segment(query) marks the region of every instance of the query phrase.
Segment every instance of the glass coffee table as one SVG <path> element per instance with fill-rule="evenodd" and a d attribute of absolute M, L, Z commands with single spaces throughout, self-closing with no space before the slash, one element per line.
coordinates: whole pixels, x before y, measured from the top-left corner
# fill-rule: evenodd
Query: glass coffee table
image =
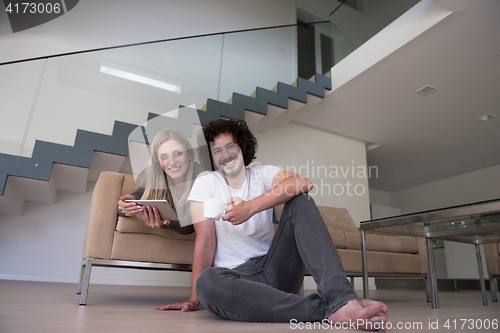
<path fill-rule="evenodd" d="M 481 288 L 483 299 L 483 304 L 487 305 L 487 299 L 479 244 L 496 243 L 500 242 L 500 200 L 492 200 L 416 213 L 366 221 L 360 223 L 362 254 L 363 292 L 364 298 L 369 298 L 366 244 L 366 230 L 373 230 L 379 232 L 413 236 L 426 238 L 428 266 L 427 286 L 433 308 L 438 308 L 439 304 L 432 239 L 452 241 L 473 244 L 475 245 Z M 496 279 L 490 279 L 492 294 L 492 300 L 496 302 Z"/>

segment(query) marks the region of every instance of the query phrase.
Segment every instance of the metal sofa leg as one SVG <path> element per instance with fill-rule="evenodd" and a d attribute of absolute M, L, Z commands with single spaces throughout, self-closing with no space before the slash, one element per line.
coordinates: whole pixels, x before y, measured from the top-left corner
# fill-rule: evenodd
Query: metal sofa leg
<path fill-rule="evenodd" d="M 498 289 L 497 280 L 496 278 L 490 276 L 490 287 L 492 295 L 492 300 L 493 302 L 497 302 L 497 298 L 496 294 Z"/>
<path fill-rule="evenodd" d="M 88 291 L 90 279 L 92 264 L 93 260 L 92 258 L 88 258 L 84 260 L 84 266 L 82 266 L 83 278 L 83 280 L 81 276 L 82 283 L 81 284 L 81 288 L 79 287 L 80 293 L 81 291 L 80 301 L 79 305 L 86 305 Z"/>
<path fill-rule="evenodd" d="M 82 288 L 83 280 L 85 269 L 85 262 L 87 261 L 83 261 L 82 263 L 81 270 L 80 274 L 78 287 L 77 294 L 81 294 Z"/>
<path fill-rule="evenodd" d="M 429 280 L 427 277 L 425 278 L 424 279 L 426 291 L 426 296 L 428 304 L 430 301 L 431 303 L 430 296 L 430 291 Z"/>

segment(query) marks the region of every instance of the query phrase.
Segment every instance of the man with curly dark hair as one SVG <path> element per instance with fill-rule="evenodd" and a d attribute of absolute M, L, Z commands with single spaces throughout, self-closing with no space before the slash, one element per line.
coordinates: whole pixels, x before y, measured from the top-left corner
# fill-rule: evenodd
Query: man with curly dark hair
<path fill-rule="evenodd" d="M 387 308 L 383 303 L 370 300 L 359 300 L 345 275 L 341 260 L 323 220 L 313 200 L 307 194 L 312 188 L 312 183 L 304 177 L 267 165 L 248 166 L 255 158 L 257 141 L 243 120 L 218 119 L 203 126 L 203 133 L 209 148 L 211 160 L 218 170 L 200 175 L 196 180 L 189 197 L 196 236 L 193 263 L 191 296 L 189 300 L 159 307 L 158 310 L 177 309 L 184 311 L 197 310 L 200 303 L 209 311 L 224 318 L 243 321 L 284 322 L 321 322 L 327 324 L 339 323 L 362 329 L 374 329 L 383 330 L 387 315 Z M 224 215 L 216 221 L 204 217 L 203 202 L 209 198 L 223 199 L 227 204 Z M 317 292 L 306 297 L 297 296 L 305 274 L 305 266 L 309 269 L 318 286 Z M 278 227 L 275 233 L 272 221 L 272 207 L 285 203 Z M 213 261 L 215 267 L 210 267 Z"/>
<path fill-rule="evenodd" d="M 203 130 L 198 138 L 199 153 L 200 162 L 208 169 L 212 169 L 214 165 L 212 155 L 209 150 L 205 149 L 204 150 L 205 144 L 213 143 L 215 137 L 222 133 L 228 133 L 233 135 L 235 142 L 241 150 L 245 166 L 247 166 L 255 160 L 258 145 L 256 139 L 249 129 L 247 125 L 243 120 L 222 119 L 220 120 L 213 120 L 203 127 Z"/>

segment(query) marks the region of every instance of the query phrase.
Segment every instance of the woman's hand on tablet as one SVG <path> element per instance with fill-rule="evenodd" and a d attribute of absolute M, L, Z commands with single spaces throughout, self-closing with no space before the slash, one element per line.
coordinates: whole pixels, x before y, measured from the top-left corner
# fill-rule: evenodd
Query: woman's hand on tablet
<path fill-rule="evenodd" d="M 169 225 L 171 221 L 167 220 L 162 220 L 158 211 L 155 207 L 147 206 L 146 206 L 144 210 L 142 212 L 142 216 L 145 224 L 153 228 L 160 227 L 163 225 Z"/>
<path fill-rule="evenodd" d="M 134 202 L 124 202 L 127 200 L 134 200 L 135 198 L 131 195 L 126 195 L 124 196 L 120 196 L 118 203 L 118 208 L 127 216 L 134 216 L 141 213 L 142 212 L 144 207 L 140 205 L 138 205 Z"/>

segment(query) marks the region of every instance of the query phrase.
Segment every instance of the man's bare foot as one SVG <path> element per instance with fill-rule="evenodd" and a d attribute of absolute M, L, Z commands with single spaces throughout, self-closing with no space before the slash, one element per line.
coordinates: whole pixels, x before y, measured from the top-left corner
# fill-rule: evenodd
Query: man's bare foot
<path fill-rule="evenodd" d="M 364 308 L 368 307 L 369 306 L 378 303 L 382 304 L 382 312 L 379 314 L 376 315 L 385 315 L 387 318 L 387 312 L 388 314 L 387 307 L 384 303 L 381 302 L 368 299 L 362 299 L 360 300 Z"/>
<path fill-rule="evenodd" d="M 350 301 L 331 315 L 328 319 L 330 322 L 337 323 L 343 323 L 346 328 L 351 328 L 374 331 L 379 331 L 384 332 L 386 328 L 385 325 L 387 321 L 387 307 L 383 303 L 365 299 L 363 300 L 356 300 Z"/>

